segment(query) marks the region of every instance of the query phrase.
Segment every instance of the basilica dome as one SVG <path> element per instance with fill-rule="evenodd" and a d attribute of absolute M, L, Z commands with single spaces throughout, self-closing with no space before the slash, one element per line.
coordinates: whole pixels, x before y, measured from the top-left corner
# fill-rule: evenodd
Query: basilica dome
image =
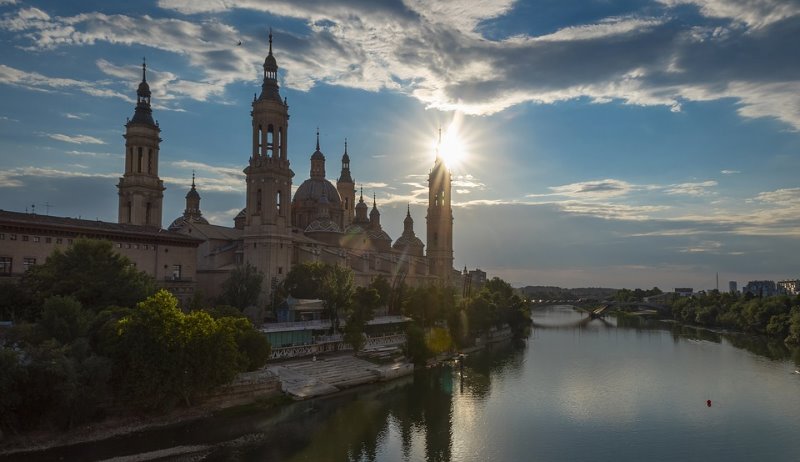
<path fill-rule="evenodd" d="M 318 203 L 324 195 L 331 206 L 340 207 L 341 201 L 340 195 L 336 188 L 331 182 L 324 178 L 309 178 L 301 184 L 295 193 L 293 200 L 293 205 L 300 205 L 310 201 Z"/>

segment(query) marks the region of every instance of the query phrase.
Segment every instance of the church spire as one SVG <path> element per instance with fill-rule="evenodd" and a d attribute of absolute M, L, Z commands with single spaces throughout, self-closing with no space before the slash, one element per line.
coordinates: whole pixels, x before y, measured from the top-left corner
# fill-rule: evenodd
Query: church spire
<path fill-rule="evenodd" d="M 284 103 L 279 94 L 279 87 L 277 79 L 278 67 L 277 62 L 273 54 L 272 41 L 272 31 L 270 27 L 269 34 L 269 49 L 263 65 L 263 76 L 262 93 L 259 99 L 271 99 L 281 103 Z"/>
<path fill-rule="evenodd" d="M 145 58 L 143 58 L 142 65 L 142 80 L 137 89 L 137 102 L 134 115 L 130 122 L 137 123 L 141 123 L 155 126 L 155 122 L 152 117 L 151 98 L 151 93 L 150 88 L 146 80 L 146 63 Z"/>

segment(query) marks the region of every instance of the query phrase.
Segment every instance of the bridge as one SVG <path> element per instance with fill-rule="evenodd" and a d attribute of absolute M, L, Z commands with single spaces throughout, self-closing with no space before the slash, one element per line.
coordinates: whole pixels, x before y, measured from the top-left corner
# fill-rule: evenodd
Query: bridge
<path fill-rule="evenodd" d="M 646 302 L 610 302 L 589 312 L 591 317 L 600 317 L 606 314 L 607 311 L 612 310 L 617 310 L 629 312 L 638 312 L 644 314 L 655 312 L 655 314 L 666 315 L 670 315 L 670 310 L 667 305 L 657 304 Z"/>

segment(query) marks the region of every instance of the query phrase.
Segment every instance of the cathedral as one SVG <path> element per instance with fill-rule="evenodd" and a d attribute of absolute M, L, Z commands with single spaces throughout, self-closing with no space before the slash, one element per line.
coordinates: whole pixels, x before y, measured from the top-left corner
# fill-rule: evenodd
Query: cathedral
<path fill-rule="evenodd" d="M 362 191 L 358 191 L 351 170 L 351 160 L 345 141 L 338 178 L 333 182 L 326 177 L 326 157 L 320 148 L 318 130 L 315 150 L 310 156 L 310 173 L 292 195 L 293 173 L 288 153 L 289 129 L 289 106 L 279 91 L 277 62 L 272 49 L 272 37 L 270 33 L 268 54 L 263 65 L 263 80 L 260 95 L 252 101 L 251 151 L 244 171 L 246 178 L 246 198 L 244 206 L 231 227 L 209 224 L 200 211 L 200 195 L 193 175 L 192 186 L 186 196 L 186 210 L 170 224 L 169 230 L 204 240 L 198 247 L 196 278 L 198 288 L 208 299 L 218 295 L 222 283 L 236 266 L 247 263 L 256 267 L 264 276 L 263 297 L 268 301 L 273 290 L 295 264 L 313 261 L 345 266 L 353 270 L 356 285 L 367 285 L 376 277 L 383 276 L 393 285 L 405 284 L 415 286 L 437 283 L 452 284 L 459 273 L 453 270 L 453 218 L 451 204 L 451 173 L 438 155 L 429 174 L 429 199 L 427 213 L 427 248 L 414 232 L 414 221 L 408 207 L 402 235 L 394 241 L 381 226 L 381 216 L 375 196 L 365 199 Z M 153 122 L 150 105 L 150 91 L 144 74 L 138 89 L 135 114 L 126 127 L 126 151 L 125 174 L 119 182 L 119 223 L 161 226 L 161 204 L 164 188 L 158 177 L 159 126 Z"/>

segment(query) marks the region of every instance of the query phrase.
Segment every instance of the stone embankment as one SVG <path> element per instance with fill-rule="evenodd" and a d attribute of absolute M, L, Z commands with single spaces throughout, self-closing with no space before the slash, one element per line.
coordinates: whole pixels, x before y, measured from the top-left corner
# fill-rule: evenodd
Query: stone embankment
<path fill-rule="evenodd" d="M 356 357 L 351 354 L 338 354 L 293 361 L 289 361 L 267 367 L 267 371 L 275 375 L 280 382 L 282 391 L 297 400 L 301 400 L 337 392 L 345 388 L 373 382 L 389 380 L 413 373 L 413 365 L 404 361 L 399 361 L 387 364 L 379 365 Z"/>

